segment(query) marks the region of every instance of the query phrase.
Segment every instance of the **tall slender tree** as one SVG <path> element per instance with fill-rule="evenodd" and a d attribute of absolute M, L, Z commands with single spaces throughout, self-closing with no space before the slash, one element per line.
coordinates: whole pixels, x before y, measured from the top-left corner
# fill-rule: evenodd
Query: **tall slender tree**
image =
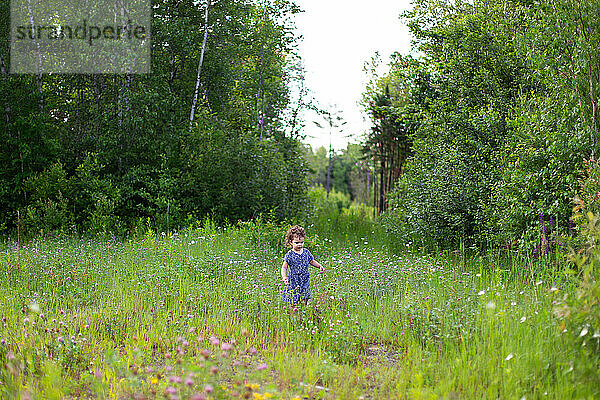
<path fill-rule="evenodd" d="M 209 19 L 209 11 L 211 3 L 211 0 L 207 0 L 205 8 L 204 23 L 204 32 L 200 57 L 198 63 L 198 67 L 195 88 L 192 103 L 189 122 L 189 131 L 191 131 L 195 112 L 197 104 L 200 82 L 203 61 L 206 48 L 209 26 L 208 17 Z"/>

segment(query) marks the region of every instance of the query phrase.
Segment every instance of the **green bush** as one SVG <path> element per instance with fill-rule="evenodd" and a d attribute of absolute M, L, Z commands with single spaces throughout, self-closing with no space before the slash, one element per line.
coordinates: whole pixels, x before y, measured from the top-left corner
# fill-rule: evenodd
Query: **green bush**
<path fill-rule="evenodd" d="M 581 245 L 574 249 L 570 257 L 582 277 L 577 291 L 571 296 L 565 295 L 558 300 L 554 312 L 561 322 L 561 328 L 573 350 L 572 367 L 577 369 L 578 375 L 585 379 L 590 379 L 600 383 L 600 252 L 600 218 L 588 211 L 585 216 L 580 216 L 581 230 Z"/>
<path fill-rule="evenodd" d="M 260 215 L 255 219 L 248 221 L 239 221 L 237 225 L 241 235 L 247 237 L 254 248 L 266 248 L 279 253 L 283 252 L 286 247 L 285 241 L 285 237 L 288 227 L 287 225 L 277 221 L 275 217 L 274 210 L 266 216 Z"/>
<path fill-rule="evenodd" d="M 558 301 L 554 311 L 556 315 L 561 321 L 561 327 L 575 353 L 575 357 L 579 357 L 581 361 L 572 360 L 573 366 L 580 372 L 582 377 L 600 383 L 600 218 L 598 212 L 600 205 L 600 199 L 598 195 L 600 188 L 600 163 L 595 161 L 587 161 L 586 166 L 586 178 L 581 180 L 580 197 L 576 197 L 575 216 L 575 221 L 579 226 L 579 234 L 574 239 L 574 243 L 569 257 L 575 268 L 575 272 L 580 279 L 578 288 L 572 296 L 565 295 Z"/>
<path fill-rule="evenodd" d="M 478 240 L 481 234 L 482 205 L 489 192 L 489 188 L 493 173 L 481 154 L 485 147 L 469 146 L 451 146 L 445 143 L 436 143 L 429 147 L 425 146 L 419 150 L 419 155 L 409 163 L 400 182 L 390 195 L 391 206 L 389 211 L 383 219 L 386 229 L 407 240 L 418 241 L 420 245 L 435 243 L 450 245 L 456 245 L 462 240 Z"/>
<path fill-rule="evenodd" d="M 54 231 L 68 231 L 71 227 L 74 221 L 71 203 L 69 200 L 72 196 L 74 189 L 71 181 L 69 180 L 62 164 L 59 162 L 52 165 L 42 173 L 36 174 L 27 179 L 24 186 L 29 195 L 29 203 L 20 213 L 19 223 L 21 232 L 32 234 L 46 233 Z"/>
<path fill-rule="evenodd" d="M 44 171 L 34 175 L 25 181 L 24 187 L 29 196 L 29 202 L 25 208 L 20 211 L 20 229 L 23 233 L 36 234 L 56 231 L 61 232 L 71 232 L 75 230 L 88 231 L 92 233 L 122 233 L 123 225 L 119 217 L 115 212 L 120 193 L 108 179 L 101 177 L 101 172 L 104 166 L 99 163 L 95 154 L 88 154 L 84 160 L 76 169 L 74 174 L 69 175 L 62 163 L 57 162 Z"/>
<path fill-rule="evenodd" d="M 577 189 L 577 179 L 582 173 L 584 157 L 590 150 L 589 136 L 583 127 L 577 125 L 577 111 L 573 104 L 565 103 L 558 105 L 555 98 L 548 96 L 539 96 L 531 99 L 522 99 L 509 122 L 512 131 L 505 143 L 499 159 L 501 178 L 494 188 L 487 211 L 489 236 L 493 241 L 505 244 L 514 244 L 523 250 L 532 250 L 535 246 L 539 247 L 540 219 L 552 217 L 554 224 L 552 228 L 556 233 L 563 234 L 567 233 L 569 220 L 572 212 L 572 201 Z"/>

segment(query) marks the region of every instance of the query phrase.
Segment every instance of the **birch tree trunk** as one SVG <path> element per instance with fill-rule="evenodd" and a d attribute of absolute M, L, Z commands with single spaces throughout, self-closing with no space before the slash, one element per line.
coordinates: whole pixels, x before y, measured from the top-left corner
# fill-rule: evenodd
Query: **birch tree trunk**
<path fill-rule="evenodd" d="M 257 98 L 257 131 L 260 131 L 259 138 L 259 145 L 262 141 L 264 121 L 265 98 L 264 85 L 264 50 L 266 38 L 265 39 L 264 28 L 266 20 L 266 7 L 263 2 L 263 19 L 262 24 L 261 31 L 263 38 L 260 55 L 260 67 L 259 86 L 259 90 Z M 261 104 L 261 106 L 258 105 L 259 101 Z"/>
<path fill-rule="evenodd" d="M 209 9 L 211 4 L 211 0 L 207 0 L 205 15 L 205 27 L 202 48 L 198 68 L 196 84 L 194 94 L 191 110 L 190 116 L 189 127 L 189 132 L 191 132 L 194 119 L 195 111 L 196 106 L 198 97 L 200 81 L 201 71 L 206 47 L 208 31 L 208 23 Z"/>
<path fill-rule="evenodd" d="M 44 104 L 42 84 L 41 63 L 41 52 L 39 42 L 36 40 L 35 42 L 37 50 L 37 63 L 36 80 L 38 88 L 40 95 L 39 105 L 40 109 L 40 113 L 43 113 L 44 108 Z M 28 9 L 30 24 L 33 28 L 35 26 L 33 18 L 33 13 L 31 7 L 31 1 L 29 0 L 28 3 Z"/>

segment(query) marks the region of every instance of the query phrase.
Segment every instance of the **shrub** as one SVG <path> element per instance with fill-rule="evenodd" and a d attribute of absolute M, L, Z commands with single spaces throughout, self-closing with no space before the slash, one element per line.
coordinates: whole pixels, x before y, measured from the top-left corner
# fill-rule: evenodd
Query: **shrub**
<path fill-rule="evenodd" d="M 573 365 L 583 377 L 600 383 L 600 218 L 597 212 L 600 205 L 600 201 L 598 197 L 600 165 L 597 161 L 586 162 L 586 178 L 581 181 L 580 197 L 576 199 L 575 213 L 574 217 L 580 228 L 580 232 L 569 257 L 576 268 L 576 272 L 582 277 L 578 288 L 573 296 L 564 295 L 559 301 L 554 310 L 555 314 L 561 321 L 562 332 L 567 334 L 568 339 L 574 350 L 576 356 L 580 358 L 582 362 L 573 361 Z"/>
<path fill-rule="evenodd" d="M 22 218 L 19 222 L 21 231 L 34 234 L 55 231 L 64 231 L 69 229 L 73 223 L 73 219 L 72 208 L 69 200 L 73 191 L 73 187 L 62 164 L 59 162 L 52 165 L 42 173 L 36 174 L 27 179 L 24 186 L 30 197 L 30 201 L 21 214 Z"/>

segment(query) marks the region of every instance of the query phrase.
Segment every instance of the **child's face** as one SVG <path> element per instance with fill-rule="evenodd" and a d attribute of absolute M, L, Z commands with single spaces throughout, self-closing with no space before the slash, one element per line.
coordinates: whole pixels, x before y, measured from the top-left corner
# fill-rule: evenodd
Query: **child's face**
<path fill-rule="evenodd" d="M 297 252 L 301 251 L 304 245 L 304 242 L 305 238 L 303 237 L 293 236 L 291 243 L 292 245 L 293 250 Z"/>

